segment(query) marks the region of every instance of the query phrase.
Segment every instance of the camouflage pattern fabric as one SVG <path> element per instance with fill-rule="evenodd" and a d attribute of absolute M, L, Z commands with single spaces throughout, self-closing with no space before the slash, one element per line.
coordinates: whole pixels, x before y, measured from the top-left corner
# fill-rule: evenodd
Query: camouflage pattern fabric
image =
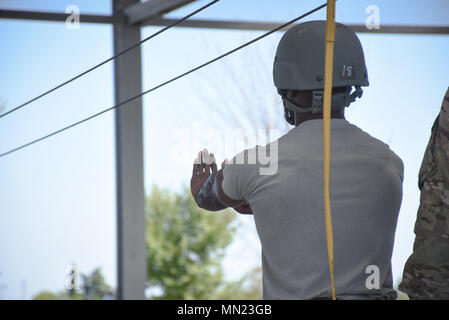
<path fill-rule="evenodd" d="M 416 236 L 412 253 L 406 263 L 403 274 L 403 279 L 399 289 L 409 295 L 410 299 L 449 299 L 449 88 L 444 98 L 441 110 L 433 125 L 431 137 L 425 153 L 419 174 L 419 181 L 418 185 L 421 191 L 420 204 L 414 231 Z"/>

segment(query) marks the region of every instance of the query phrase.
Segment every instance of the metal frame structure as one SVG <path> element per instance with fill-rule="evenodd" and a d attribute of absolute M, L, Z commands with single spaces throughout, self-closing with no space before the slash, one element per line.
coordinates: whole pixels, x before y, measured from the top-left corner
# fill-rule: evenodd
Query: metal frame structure
<path fill-rule="evenodd" d="M 117 298 L 122 299 L 145 299 L 146 267 L 144 191 L 143 136 L 142 109 L 142 97 L 129 103 L 127 108 L 115 108 L 116 170 L 117 236 L 117 273 L 118 277 L 117 288 Z M 115 103 L 117 104 L 142 91 L 141 52 L 140 48 L 117 58 L 114 62 Z M 113 29 L 113 38 L 114 54 L 121 52 L 141 40 L 141 27 L 125 24 L 114 24 Z M 113 0 L 113 12 L 119 12 L 123 9 L 139 1 L 140 0 Z"/>
<path fill-rule="evenodd" d="M 161 14 L 149 5 L 157 1 L 148 1 L 131 6 L 125 10 L 117 12 L 112 15 L 102 15 L 80 14 L 80 23 L 108 24 L 117 25 L 124 24 L 128 25 L 151 26 L 168 26 L 177 20 L 174 19 L 163 18 Z M 237 30 L 268 31 L 282 24 L 281 22 L 222 20 L 190 19 L 177 25 L 177 27 Z M 380 29 L 367 29 L 365 25 L 359 24 L 346 24 L 357 33 L 384 34 L 413 34 L 436 35 L 449 35 L 449 26 L 430 26 L 408 25 L 385 25 L 384 23 Z M 0 19 L 12 19 L 31 20 L 46 21 L 65 22 L 68 16 L 66 13 L 44 12 L 13 10 L 4 10 L 0 9 Z M 184 1 L 178 0 L 177 2 L 187 4 L 195 0 Z M 147 15 L 144 10 L 150 10 Z M 179 8 L 174 5 L 173 10 Z M 171 10 L 166 11 L 166 13 L 170 12 Z M 165 0 L 157 0 L 159 2 Z"/>
<path fill-rule="evenodd" d="M 115 109 L 116 168 L 117 224 L 117 299 L 145 299 L 146 271 L 145 223 L 144 200 L 142 98 L 131 101 L 127 108 Z M 167 26 L 177 20 L 164 18 L 163 15 L 190 3 L 195 0 L 150 0 L 143 2 L 136 0 L 111 0 L 113 5 L 113 15 L 102 15 L 80 14 L 80 23 L 88 23 L 109 24 L 113 26 L 113 45 L 115 54 L 141 41 L 141 26 Z M 114 60 L 114 82 L 115 102 L 118 103 L 142 91 L 141 50 L 135 49 Z M 232 30 L 256 30 L 260 31 L 273 29 L 282 24 L 274 22 L 234 21 L 189 19 L 176 27 L 199 28 L 208 28 Z M 357 33 L 397 34 L 432 34 L 449 35 L 449 26 L 426 26 L 382 25 L 381 29 L 368 30 L 364 25 L 348 25 Z M 9 10 L 0 10 L 0 18 L 65 22 L 70 14 L 65 13 Z"/>

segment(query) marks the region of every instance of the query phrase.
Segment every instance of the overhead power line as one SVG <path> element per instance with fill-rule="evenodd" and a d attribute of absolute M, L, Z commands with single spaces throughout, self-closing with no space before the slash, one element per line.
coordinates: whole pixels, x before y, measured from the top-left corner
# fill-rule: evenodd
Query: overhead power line
<path fill-rule="evenodd" d="M 1 118 L 24 107 L 29 104 L 64 86 L 85 75 L 105 64 L 130 51 L 171 28 L 181 23 L 200 12 L 221 0 L 214 0 L 187 15 L 180 19 L 175 21 L 169 25 L 165 27 L 151 35 L 143 39 L 135 44 L 105 60 L 81 73 L 47 91 L 23 103 L 0 115 L 0 119 Z"/>
<path fill-rule="evenodd" d="M 325 7 L 327 4 L 325 3 L 275 28 L 221 55 L 204 63 L 181 74 L 152 88 L 142 92 L 115 105 L 65 127 L 32 141 L 0 154 L 0 158 L 24 148 L 55 135 L 92 119 L 128 103 L 147 94 L 169 84 L 205 67 L 217 61 L 242 49 L 294 23 L 299 20 L 304 18 Z"/>

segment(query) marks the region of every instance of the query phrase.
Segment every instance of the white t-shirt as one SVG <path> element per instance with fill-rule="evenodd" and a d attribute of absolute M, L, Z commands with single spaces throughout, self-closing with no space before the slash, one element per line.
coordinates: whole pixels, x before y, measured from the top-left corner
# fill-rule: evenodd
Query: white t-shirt
<path fill-rule="evenodd" d="M 246 200 L 251 206 L 262 248 L 263 292 L 264 299 L 306 299 L 331 297 L 330 277 L 327 254 L 323 192 L 323 119 L 317 119 L 303 122 L 276 141 L 264 147 L 259 146 L 240 153 L 223 169 L 223 190 L 231 199 Z M 400 158 L 391 151 L 388 146 L 343 119 L 331 119 L 331 155 L 330 188 L 334 243 L 335 286 L 338 299 L 396 298 L 396 293 L 392 287 L 391 259 L 396 225 L 402 198 L 403 164 Z M 271 162 L 266 165 L 267 153 Z"/>

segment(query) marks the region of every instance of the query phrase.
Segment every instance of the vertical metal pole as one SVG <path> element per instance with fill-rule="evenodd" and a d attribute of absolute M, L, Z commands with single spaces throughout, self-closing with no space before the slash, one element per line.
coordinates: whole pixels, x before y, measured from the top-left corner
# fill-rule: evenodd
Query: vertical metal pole
<path fill-rule="evenodd" d="M 116 177 L 117 217 L 117 272 L 118 276 L 117 289 L 117 299 L 145 299 L 146 269 L 145 224 L 143 169 L 143 140 L 142 117 L 142 99 L 137 99 L 115 110 L 116 160 Z M 140 48 L 137 48 L 114 60 L 115 103 L 118 103 L 142 91 L 141 56 Z M 114 53 L 120 52 L 140 40 L 140 26 L 131 26 L 123 24 L 116 24 L 113 28 Z M 114 14 L 118 13 L 125 7 L 140 1 L 138 0 L 112 0 Z"/>

